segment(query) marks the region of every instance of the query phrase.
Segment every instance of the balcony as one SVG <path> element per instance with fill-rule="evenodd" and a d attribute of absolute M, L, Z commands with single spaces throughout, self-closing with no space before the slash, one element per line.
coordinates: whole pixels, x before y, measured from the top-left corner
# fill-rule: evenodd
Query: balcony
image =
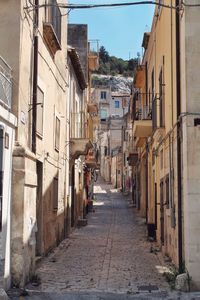
<path fill-rule="evenodd" d="M 139 65 L 137 68 L 134 78 L 134 88 L 143 88 L 145 84 L 145 66 L 143 65 Z"/>
<path fill-rule="evenodd" d="M 99 58 L 98 53 L 94 52 L 89 52 L 88 56 L 88 60 L 89 70 L 93 72 L 98 70 L 99 68 Z"/>
<path fill-rule="evenodd" d="M 77 159 L 82 155 L 88 155 L 89 150 L 93 148 L 93 145 L 89 139 L 85 138 L 70 138 L 70 158 L 73 160 Z"/>
<path fill-rule="evenodd" d="M 89 150 L 87 156 L 86 154 L 86 158 L 85 162 L 87 166 L 88 167 L 92 168 L 97 169 L 99 168 L 98 159 L 98 153 L 94 148 Z"/>
<path fill-rule="evenodd" d="M 138 139 L 136 141 L 137 147 L 141 147 L 142 146 L 145 139 L 149 137 L 152 133 L 152 117 L 151 108 L 148 106 L 143 106 L 142 108 L 137 111 L 136 110 L 135 117 L 133 127 L 133 136 Z"/>
<path fill-rule="evenodd" d="M 134 151 L 136 152 L 130 153 L 129 152 L 129 157 L 127 158 L 129 166 L 136 166 L 138 162 L 139 158 L 138 152 Z"/>
<path fill-rule="evenodd" d="M 4 61 L 2 57 L 0 57 L 0 104 L 5 107 L 5 108 L 10 110 L 11 109 L 12 93 L 12 78 L 11 69 L 8 64 Z"/>
<path fill-rule="evenodd" d="M 89 70 L 93 72 L 93 71 L 97 71 L 99 68 L 99 44 L 98 40 L 90 40 L 89 43 L 89 47 L 88 60 Z"/>
<path fill-rule="evenodd" d="M 94 125 L 95 124 L 99 124 L 99 119 L 100 121 L 98 113 L 98 107 L 96 103 L 93 103 L 91 102 L 87 104 L 87 110 L 91 119 L 92 119 Z"/>
<path fill-rule="evenodd" d="M 87 104 L 87 110 L 91 117 L 99 115 L 98 114 L 98 108 L 96 103 L 93 103 L 91 102 Z"/>
<path fill-rule="evenodd" d="M 57 0 L 49 0 L 48 3 L 51 6 L 46 7 L 46 19 L 44 23 L 43 24 L 43 33 L 45 42 L 47 45 L 51 54 L 54 56 L 57 51 L 62 49 L 61 48 L 61 13 L 56 1 Z"/>

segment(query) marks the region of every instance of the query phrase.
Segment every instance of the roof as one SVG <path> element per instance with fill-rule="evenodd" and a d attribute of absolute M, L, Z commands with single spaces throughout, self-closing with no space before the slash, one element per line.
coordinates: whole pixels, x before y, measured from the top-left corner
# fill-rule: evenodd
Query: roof
<path fill-rule="evenodd" d="M 117 92 L 112 92 L 111 95 L 113 97 L 130 97 L 130 94 L 124 94 Z"/>
<path fill-rule="evenodd" d="M 81 65 L 79 56 L 75 48 L 68 46 L 68 54 L 72 63 L 74 70 L 75 73 L 79 83 L 80 88 L 83 90 L 87 87 L 87 83 L 84 74 L 83 69 Z"/>

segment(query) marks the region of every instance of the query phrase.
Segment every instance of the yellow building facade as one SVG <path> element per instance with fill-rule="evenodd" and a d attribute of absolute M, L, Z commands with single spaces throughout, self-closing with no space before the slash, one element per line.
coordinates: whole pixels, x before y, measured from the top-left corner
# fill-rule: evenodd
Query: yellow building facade
<path fill-rule="evenodd" d="M 142 44 L 144 51 L 142 62 L 138 67 L 134 78 L 133 97 L 132 102 L 133 134 L 134 146 L 137 150 L 138 158 L 134 163 L 133 170 L 134 203 L 147 222 L 149 236 L 155 238 L 163 253 L 170 257 L 181 273 L 188 272 L 192 279 L 192 288 L 199 288 L 200 280 L 199 238 L 197 234 L 200 230 L 200 224 L 192 218 L 199 218 L 200 207 L 197 200 L 200 190 L 198 184 L 200 177 L 197 167 L 200 162 L 198 156 L 198 119 L 199 109 L 197 99 L 199 92 L 199 86 L 197 76 L 199 65 L 198 57 L 199 45 L 197 34 L 200 28 L 197 13 L 200 7 L 195 7 L 195 0 L 185 5 L 175 1 L 163 1 L 162 4 L 171 5 L 171 8 L 156 6 L 151 31 L 145 33 Z M 192 161 L 190 155 L 196 156 Z M 193 55 L 189 54 L 189 48 Z"/>

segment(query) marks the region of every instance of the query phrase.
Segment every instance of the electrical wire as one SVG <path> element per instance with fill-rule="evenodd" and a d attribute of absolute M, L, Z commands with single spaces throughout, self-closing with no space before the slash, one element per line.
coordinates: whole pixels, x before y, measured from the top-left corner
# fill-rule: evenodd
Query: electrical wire
<path fill-rule="evenodd" d="M 102 8 L 107 8 L 118 7 L 129 6 L 148 5 L 155 5 L 171 9 L 177 9 L 177 7 L 172 5 L 168 5 L 163 3 L 160 3 L 156 1 L 138 1 L 136 2 L 132 2 L 116 3 L 98 4 L 83 4 L 79 5 L 75 4 L 64 4 L 60 3 L 56 4 L 44 4 L 36 6 L 37 5 L 32 5 L 28 7 L 26 7 L 26 9 L 35 8 L 39 8 L 51 6 L 57 6 L 61 8 L 73 10 L 76 9 L 83 9 Z M 30 1 L 29 2 L 30 4 Z"/>

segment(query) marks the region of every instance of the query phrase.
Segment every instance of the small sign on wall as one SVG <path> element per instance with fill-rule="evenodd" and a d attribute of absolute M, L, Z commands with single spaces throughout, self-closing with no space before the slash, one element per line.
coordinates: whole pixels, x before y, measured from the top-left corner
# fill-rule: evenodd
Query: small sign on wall
<path fill-rule="evenodd" d="M 8 149 L 9 149 L 9 135 L 6 131 L 5 136 L 5 148 Z"/>
<path fill-rule="evenodd" d="M 21 114 L 20 119 L 23 124 L 26 124 L 26 116 L 24 112 L 25 111 L 21 111 Z"/>

